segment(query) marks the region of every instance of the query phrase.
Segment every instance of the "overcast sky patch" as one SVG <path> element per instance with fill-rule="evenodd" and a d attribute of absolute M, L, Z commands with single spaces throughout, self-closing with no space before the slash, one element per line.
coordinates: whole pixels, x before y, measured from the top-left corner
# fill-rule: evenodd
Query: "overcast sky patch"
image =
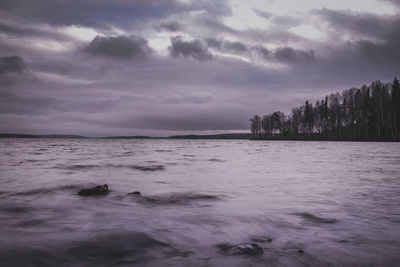
<path fill-rule="evenodd" d="M 307 99 L 314 101 L 329 93 L 364 84 L 376 79 L 388 81 L 400 75 L 400 2 L 396 0 L 335 1 L 327 0 L 290 1 L 238 0 L 215 1 L 167 0 L 155 1 L 135 0 L 129 1 L 85 0 L 81 1 L 3 0 L 0 5 L 0 132 L 53 133 L 86 134 L 91 136 L 152 134 L 157 135 L 248 131 L 248 118 L 256 113 L 264 114 L 278 110 L 290 112 L 291 107 L 302 105 Z"/>

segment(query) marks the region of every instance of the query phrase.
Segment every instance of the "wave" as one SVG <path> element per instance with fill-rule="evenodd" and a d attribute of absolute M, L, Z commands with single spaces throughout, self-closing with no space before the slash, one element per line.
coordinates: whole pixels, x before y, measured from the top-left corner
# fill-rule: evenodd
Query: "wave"
<path fill-rule="evenodd" d="M 269 243 L 273 241 L 273 239 L 271 237 L 267 236 L 254 236 L 256 237 L 252 237 L 251 240 L 252 242 L 263 243 Z"/>
<path fill-rule="evenodd" d="M 170 247 L 167 243 L 162 242 L 151 237 L 144 233 L 136 232 L 123 232 L 119 233 L 115 233 L 97 236 L 88 240 L 76 242 L 69 248 L 67 249 L 67 253 L 71 256 L 79 258 L 104 258 L 108 260 L 117 261 L 123 258 L 134 256 L 140 256 L 149 249 L 160 247 Z"/>
<path fill-rule="evenodd" d="M 217 244 L 216 247 L 225 255 L 235 256 L 239 255 L 248 256 L 252 255 L 253 256 L 258 256 L 264 253 L 262 247 L 255 243 L 245 243 L 236 245 L 227 243 L 220 243 L 222 244 Z"/>
<path fill-rule="evenodd" d="M 23 191 L 16 192 L 14 193 L 10 193 L 11 196 L 27 196 L 43 194 L 47 194 L 52 193 L 56 191 L 70 190 L 74 190 L 79 188 L 82 186 L 78 185 L 64 185 L 60 186 L 52 187 L 39 188 Z"/>
<path fill-rule="evenodd" d="M 301 217 L 303 217 L 302 218 L 315 223 L 319 223 L 332 224 L 337 222 L 337 220 L 333 218 L 326 218 L 317 216 L 310 213 L 306 213 L 307 212 L 303 213 L 295 213 L 293 214 Z"/>
<path fill-rule="evenodd" d="M 44 153 L 38 152 L 30 152 L 27 154 L 32 155 L 41 155 Z"/>
<path fill-rule="evenodd" d="M 103 165 L 59 165 L 53 168 L 65 169 L 72 170 L 81 170 L 97 168 L 127 168 L 144 171 L 152 171 L 163 170 L 166 168 L 162 165 L 133 165 L 113 164 L 107 164 Z"/>
<path fill-rule="evenodd" d="M 43 241 L 38 245 L 26 243 L 11 246 L 0 243 L 0 261 L 3 266 L 96 266 L 128 266 L 138 264 L 141 266 L 149 264 L 150 267 L 152 261 L 175 257 L 186 257 L 193 252 L 180 250 L 171 245 L 151 237 L 145 233 L 137 232 L 120 232 L 114 233 L 102 234 L 86 239 L 56 243 L 49 241 Z"/>
<path fill-rule="evenodd" d="M 137 170 L 146 171 L 146 172 L 149 171 L 156 171 L 163 170 L 166 168 L 162 165 L 155 165 L 141 166 L 135 165 L 137 166 L 130 166 L 129 168 Z"/>
<path fill-rule="evenodd" d="M 47 223 L 43 220 L 37 219 L 28 219 L 30 220 L 25 220 L 17 223 L 16 226 L 19 227 L 23 228 L 28 227 L 39 225 L 41 225 Z"/>
<path fill-rule="evenodd" d="M 15 214 L 18 213 L 25 213 L 30 211 L 30 208 L 26 207 L 27 206 L 23 206 L 12 204 L 8 204 L 5 206 L 0 206 L 0 212 Z"/>
<path fill-rule="evenodd" d="M 211 201 L 220 200 L 221 198 L 217 196 L 213 195 L 202 194 L 184 193 L 176 193 L 178 194 L 173 194 L 153 196 L 141 196 L 137 198 L 137 202 L 145 204 L 166 205 L 184 205 L 189 204 L 193 202 L 200 201 Z"/>
<path fill-rule="evenodd" d="M 90 164 L 86 165 L 79 164 L 75 165 L 57 165 L 53 168 L 62 169 L 72 170 L 76 171 L 85 170 L 97 168 L 128 168 L 136 170 L 144 171 L 148 172 L 149 171 L 157 171 L 164 170 L 166 166 L 162 165 L 134 165 L 114 164 L 94 165 Z"/>
<path fill-rule="evenodd" d="M 54 168 L 59 169 L 76 170 L 84 170 L 89 169 L 102 167 L 103 166 L 97 165 L 84 165 L 80 164 L 72 165 L 61 165 L 59 164 L 54 167 Z"/>
<path fill-rule="evenodd" d="M 225 162 L 225 160 L 218 159 L 214 158 L 210 159 L 207 161 L 216 162 Z"/>
<path fill-rule="evenodd" d="M 46 162 L 50 160 L 51 159 L 47 160 L 48 159 L 45 160 L 33 159 L 29 159 L 25 161 L 28 162 Z"/>

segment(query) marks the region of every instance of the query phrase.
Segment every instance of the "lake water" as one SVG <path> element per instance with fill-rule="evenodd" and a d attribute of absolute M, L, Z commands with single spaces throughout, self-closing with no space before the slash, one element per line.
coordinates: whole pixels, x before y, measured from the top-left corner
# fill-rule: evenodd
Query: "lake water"
<path fill-rule="evenodd" d="M 168 140 L 42 139 L 1 139 L 0 144 L 0 266 L 273 266 L 400 266 L 400 143 L 258 141 L 236 140 Z M 235 245 L 245 243 L 256 243 L 263 248 L 264 254 L 255 256 L 233 255 L 219 248 L 225 243 Z M 77 190 L 107 183 L 111 191 L 107 196 L 91 197 L 77 196 Z M 141 196 L 127 194 L 134 191 L 141 191 Z"/>

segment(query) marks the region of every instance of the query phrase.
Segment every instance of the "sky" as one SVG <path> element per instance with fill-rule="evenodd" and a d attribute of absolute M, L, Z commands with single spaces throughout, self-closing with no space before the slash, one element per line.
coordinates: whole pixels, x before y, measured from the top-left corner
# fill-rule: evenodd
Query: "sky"
<path fill-rule="evenodd" d="M 279 110 L 289 114 L 291 108 L 302 105 L 307 100 L 314 102 L 327 94 L 370 83 L 374 80 L 389 81 L 400 74 L 400 0 L 225 0 L 15 0 L 0 0 L 0 133 L 52 134 L 77 134 L 90 136 L 135 135 L 165 136 L 179 134 L 206 134 L 248 131 L 250 117 L 257 113 L 261 115 Z"/>

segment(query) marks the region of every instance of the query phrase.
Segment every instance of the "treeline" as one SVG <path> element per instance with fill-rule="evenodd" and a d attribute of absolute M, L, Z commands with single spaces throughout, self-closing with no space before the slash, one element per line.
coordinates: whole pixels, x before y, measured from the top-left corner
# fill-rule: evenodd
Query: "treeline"
<path fill-rule="evenodd" d="M 400 84 L 396 77 L 392 82 L 386 83 L 379 81 L 375 81 L 369 86 L 364 85 L 360 88 L 353 88 L 345 90 L 341 93 L 328 94 L 324 99 L 316 101 L 314 105 L 307 100 L 303 106 L 292 108 L 290 116 L 278 111 L 268 114 L 261 117 L 257 115 L 253 116 L 250 120 L 251 139 L 274 139 L 297 140 L 331 140 L 376 141 L 400 141 Z"/>

